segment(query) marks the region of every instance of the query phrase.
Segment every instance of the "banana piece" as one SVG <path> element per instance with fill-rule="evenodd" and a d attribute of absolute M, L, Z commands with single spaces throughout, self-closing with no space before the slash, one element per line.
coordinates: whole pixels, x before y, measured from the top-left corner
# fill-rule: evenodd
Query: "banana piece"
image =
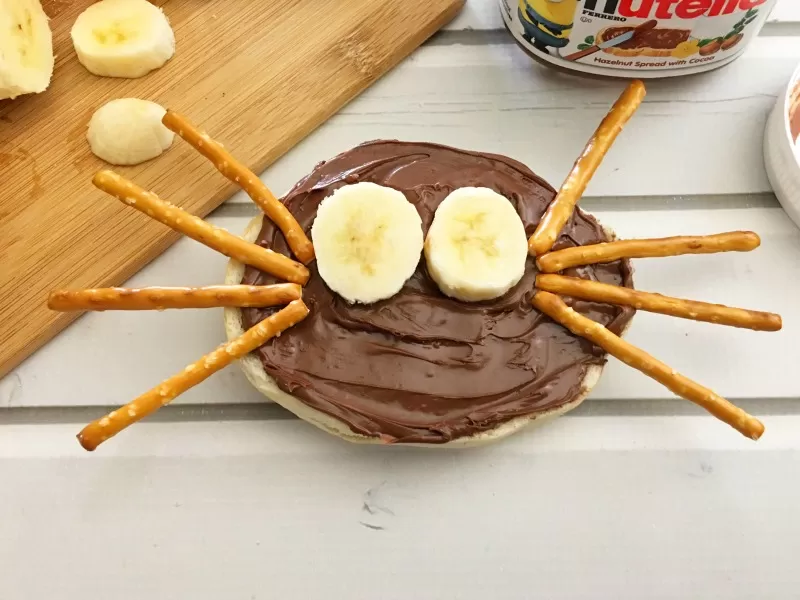
<path fill-rule="evenodd" d="M 39 0 L 0 0 L 0 99 L 12 99 L 20 95 L 31 93 L 41 93 L 49 87 L 53 71 L 54 60 L 52 36 L 47 17 L 43 10 Z"/>
<path fill-rule="evenodd" d="M 421 257 L 423 238 L 421 219 L 415 207 L 397 190 L 366 181 L 341 187 L 321 202 L 311 230 L 311 235 L 315 250 L 318 272 L 328 286 L 348 302 L 367 304 L 394 296 L 416 270 Z"/>
<path fill-rule="evenodd" d="M 102 0 L 90 6 L 79 15 L 71 30 L 71 36 L 78 59 L 85 68 L 95 75 L 124 78 L 138 78 L 163 65 L 174 55 L 175 49 L 174 33 L 163 11 L 146 0 Z"/>
<path fill-rule="evenodd" d="M 507 198 L 488 188 L 463 187 L 451 192 L 437 208 L 426 238 L 424 248 L 428 271 L 443 293 L 451 297 L 467 302 L 493 299 L 501 296 L 519 282 L 524 273 L 528 254 L 527 239 L 523 224 L 513 205 Z"/>
<path fill-rule="evenodd" d="M 174 133 L 165 127 L 161 121 L 166 111 L 163 107 L 153 102 L 132 98 L 124 98 L 110 101 L 98 109 L 93 115 L 88 125 L 87 138 L 92 152 L 101 159 L 113 165 L 135 165 L 157 157 L 170 147 L 174 138 Z"/>

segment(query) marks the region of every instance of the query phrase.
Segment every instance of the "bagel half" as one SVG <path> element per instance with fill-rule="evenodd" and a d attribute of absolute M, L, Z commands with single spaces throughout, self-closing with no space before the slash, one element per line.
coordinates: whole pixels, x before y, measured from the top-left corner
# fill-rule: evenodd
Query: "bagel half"
<path fill-rule="evenodd" d="M 300 418 L 331 434 L 350 442 L 361 443 L 386 444 L 381 438 L 363 435 L 352 431 L 348 424 L 334 417 L 309 406 L 297 398 L 281 390 L 273 378 L 267 373 L 258 357 L 251 353 L 239 360 L 246 376 L 252 385 L 269 399 L 293 413 Z M 581 386 L 581 391 L 574 399 L 560 406 L 505 421 L 488 430 L 450 440 L 443 443 L 402 443 L 396 445 L 439 447 L 465 447 L 476 446 L 499 440 L 511 435 L 524 428 L 542 424 L 577 408 L 589 394 L 600 378 L 604 365 L 588 365 Z M 227 337 L 230 341 L 244 333 L 241 310 L 237 308 L 225 308 L 224 319 Z M 245 269 L 244 263 L 231 259 L 226 268 L 225 284 L 241 284 Z M 263 215 L 259 215 L 250 221 L 242 237 L 251 242 L 255 242 L 262 227 Z M 607 228 L 603 228 L 609 240 L 615 239 L 613 232 Z M 290 329 L 285 335 L 291 335 Z"/>

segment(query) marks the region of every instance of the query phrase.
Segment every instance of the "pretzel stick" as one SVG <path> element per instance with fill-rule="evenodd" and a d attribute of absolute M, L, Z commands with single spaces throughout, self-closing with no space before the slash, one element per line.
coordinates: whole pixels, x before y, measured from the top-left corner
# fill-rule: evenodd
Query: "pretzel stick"
<path fill-rule="evenodd" d="M 568 248 L 548 253 L 537 258 L 537 265 L 541 272 L 551 273 L 563 270 L 570 267 L 609 262 L 625 258 L 664 257 L 691 254 L 706 254 L 733 251 L 744 252 L 753 250 L 760 245 L 760 237 L 753 232 L 737 231 L 705 236 L 680 236 L 664 238 L 625 240 Z"/>
<path fill-rule="evenodd" d="M 294 255 L 304 264 L 308 264 L 314 257 L 314 249 L 312 243 L 305 234 L 302 228 L 284 204 L 279 201 L 259 178 L 243 164 L 235 159 L 221 144 L 212 139 L 205 133 L 200 131 L 184 117 L 168 109 L 162 120 L 166 127 L 177 134 L 213 163 L 219 172 L 229 180 L 239 185 L 273 222 L 279 227 Z"/>
<path fill-rule="evenodd" d="M 776 314 L 729 307 L 721 305 L 681 299 L 631 289 L 578 278 L 549 274 L 541 274 L 536 277 L 536 288 L 540 290 L 569 296 L 585 300 L 627 306 L 642 310 L 688 319 L 761 331 L 779 331 L 782 326 L 781 317 Z"/>
<path fill-rule="evenodd" d="M 634 80 L 628 86 L 602 121 L 563 183 L 556 197 L 550 204 L 529 241 L 529 250 L 532 255 L 537 256 L 549 251 L 572 214 L 576 205 L 605 155 L 625 124 L 631 117 L 645 97 L 645 87 L 641 81 Z"/>
<path fill-rule="evenodd" d="M 765 428 L 761 422 L 710 390 L 685 377 L 645 352 L 620 338 L 601 325 L 581 315 L 566 305 L 560 297 L 548 292 L 536 292 L 532 300 L 533 305 L 576 335 L 583 337 L 630 366 L 661 383 L 677 395 L 697 404 L 744 435 L 756 441 L 762 434 Z"/>
<path fill-rule="evenodd" d="M 234 285 L 190 288 L 182 287 L 152 287 L 139 289 L 117 288 L 107 288 L 72 290 L 58 290 L 51 293 L 48 302 L 48 307 L 55 311 L 101 310 L 152 310 L 223 307 L 265 307 L 287 304 L 302 297 L 302 289 L 298 284 L 287 283 L 262 286 Z"/>
<path fill-rule="evenodd" d="M 263 320 L 238 337 L 226 343 L 155 387 L 124 406 L 89 424 L 78 434 L 77 438 L 83 448 L 90 451 L 105 441 L 144 417 L 156 411 L 184 392 L 200 383 L 235 360 L 242 357 L 260 347 L 273 337 L 303 320 L 309 312 L 302 300 L 295 300 L 284 308 Z"/>
<path fill-rule="evenodd" d="M 104 170 L 97 173 L 93 179 L 94 185 L 100 189 L 175 230 L 227 256 L 284 280 L 304 285 L 309 277 L 309 271 L 305 266 L 281 254 L 249 242 L 222 229 L 214 226 L 178 207 L 163 201 L 151 192 L 147 192 L 130 181 L 111 171 Z"/>

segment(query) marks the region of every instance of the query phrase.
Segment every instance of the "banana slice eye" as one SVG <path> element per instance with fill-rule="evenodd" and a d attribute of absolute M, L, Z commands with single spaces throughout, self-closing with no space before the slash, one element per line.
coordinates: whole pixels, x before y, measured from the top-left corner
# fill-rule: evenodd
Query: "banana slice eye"
<path fill-rule="evenodd" d="M 488 188 L 465 187 L 455 190 L 444 199 L 437 209 L 425 242 L 424 249 L 429 273 L 444 294 L 463 301 L 489 300 L 501 296 L 520 281 L 524 273 L 528 253 L 526 237 L 522 221 L 511 203 L 507 198 Z"/>
<path fill-rule="evenodd" d="M 479 259 L 486 259 L 497 258 L 500 254 L 497 236 L 490 232 L 490 228 L 487 224 L 487 212 L 482 211 L 471 215 L 462 215 L 454 217 L 452 240 L 458 251 L 459 258 L 465 263 L 469 262 L 476 254 Z"/>
<path fill-rule="evenodd" d="M 416 270 L 421 256 L 423 239 L 421 219 L 416 209 L 399 191 L 372 183 L 363 182 L 341 187 L 321 202 L 311 232 L 319 274 L 328 287 L 349 302 L 367 304 L 391 297 L 397 293 Z"/>

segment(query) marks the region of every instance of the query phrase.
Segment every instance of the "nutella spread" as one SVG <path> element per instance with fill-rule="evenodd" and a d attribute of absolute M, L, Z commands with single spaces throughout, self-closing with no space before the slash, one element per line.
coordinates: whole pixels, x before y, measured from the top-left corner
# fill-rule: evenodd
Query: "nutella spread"
<path fill-rule="evenodd" d="M 424 258 L 398 295 L 371 305 L 349 304 L 326 287 L 313 262 L 308 266 L 312 275 L 302 295 L 311 315 L 282 336 L 257 351 L 264 368 L 281 389 L 314 408 L 347 423 L 353 432 L 394 442 L 439 443 L 485 431 L 511 419 L 559 407 L 576 399 L 589 366 L 605 362 L 605 355 L 592 344 L 538 313 L 530 304 L 536 272 L 534 259 L 529 257 L 524 278 L 504 296 L 490 302 L 466 303 L 444 296 L 427 273 Z M 426 233 L 439 203 L 454 189 L 469 186 L 489 187 L 512 201 L 530 236 L 556 191 L 519 162 L 497 155 L 480 154 L 432 144 L 377 141 L 359 146 L 319 165 L 281 200 L 309 233 L 320 202 L 342 185 L 364 181 L 400 190 L 418 210 Z M 597 220 L 577 209 L 562 232 L 555 249 L 608 240 Z M 633 287 L 629 262 L 619 262 L 569 269 L 567 274 L 613 284 Z M 573 308 L 620 334 L 634 311 L 609 305 L 575 301 Z M 288 255 L 289 251 L 281 232 L 265 218 L 257 243 Z M 244 327 L 251 327 L 276 309 L 242 309 Z M 274 283 L 274 279 L 248 266 L 242 280 L 249 284 Z"/>
<path fill-rule="evenodd" d="M 663 77 L 701 72 L 722 66 L 734 60 L 757 34 L 777 0 L 500 0 L 501 13 L 509 30 L 524 49 L 535 58 L 547 64 L 583 73 L 624 77 Z"/>

